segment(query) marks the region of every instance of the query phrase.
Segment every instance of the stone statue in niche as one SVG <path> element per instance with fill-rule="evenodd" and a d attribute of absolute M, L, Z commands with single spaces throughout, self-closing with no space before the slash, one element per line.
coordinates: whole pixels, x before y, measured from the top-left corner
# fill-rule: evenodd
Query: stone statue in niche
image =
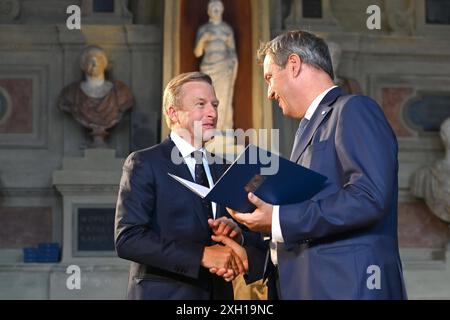
<path fill-rule="evenodd" d="M 105 139 L 108 135 L 107 129 L 111 128 L 120 122 L 125 112 L 133 106 L 134 100 L 132 92 L 123 82 L 116 80 L 112 81 L 105 79 L 105 71 L 108 66 L 108 58 L 105 51 L 101 48 L 97 46 L 89 46 L 83 50 L 80 60 L 80 64 L 85 76 L 85 80 L 73 83 L 63 89 L 58 102 L 58 108 L 71 114 L 75 120 L 90 130 L 90 134 L 93 139 L 92 147 L 106 147 Z"/>
<path fill-rule="evenodd" d="M 234 33 L 231 27 L 226 23 L 222 21 L 222 17 L 224 10 L 223 3 L 219 0 L 211 0 L 208 5 L 209 22 L 198 28 L 194 53 L 197 58 L 202 57 L 200 65 L 200 71 L 206 73 L 212 78 L 217 97 L 219 101 L 217 129 L 221 130 L 233 128 L 233 103 L 234 86 L 237 74 L 238 62 L 235 47 Z"/>
<path fill-rule="evenodd" d="M 423 199 L 427 205 L 434 214 L 445 222 L 450 223 L 450 118 L 447 118 L 442 124 L 440 130 L 440 134 L 445 150 L 445 155 L 444 159 L 439 160 L 431 166 L 423 167 L 413 174 L 410 186 L 411 193 L 415 196 Z"/>
<path fill-rule="evenodd" d="M 340 63 L 342 52 L 340 45 L 336 42 L 326 40 L 329 50 L 332 62 L 335 79 L 334 80 L 335 84 L 339 86 L 342 89 L 348 94 L 362 94 L 362 90 L 358 82 L 354 79 L 346 77 L 339 76 L 338 70 Z"/>

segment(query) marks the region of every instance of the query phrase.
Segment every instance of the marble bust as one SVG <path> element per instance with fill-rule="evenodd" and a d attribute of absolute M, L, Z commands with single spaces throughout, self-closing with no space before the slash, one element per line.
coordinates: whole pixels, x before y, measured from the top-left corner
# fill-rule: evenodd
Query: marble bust
<path fill-rule="evenodd" d="M 447 118 L 442 124 L 440 130 L 440 134 L 445 150 L 445 156 L 443 159 L 436 161 L 433 165 L 422 168 L 413 174 L 410 186 L 411 193 L 417 197 L 423 198 L 427 205 L 434 214 L 445 222 L 450 223 L 450 118 Z"/>
<path fill-rule="evenodd" d="M 233 108 L 232 104 L 233 100 L 234 86 L 237 74 L 238 62 L 235 47 L 234 33 L 231 27 L 221 19 L 225 8 L 220 0 L 211 0 L 208 5 L 209 22 L 201 26 L 197 32 L 194 54 L 197 58 L 203 57 L 200 64 L 200 71 L 207 74 L 212 78 L 217 97 L 219 101 L 217 129 L 221 130 L 233 128 Z"/>
<path fill-rule="evenodd" d="M 113 81 L 105 79 L 105 72 L 108 66 L 108 58 L 105 51 L 101 48 L 97 46 L 89 46 L 83 50 L 80 59 L 80 66 L 85 76 L 85 80 L 72 83 L 63 89 L 58 100 L 58 108 L 71 114 L 75 120 L 90 130 L 90 134 L 93 139 L 92 147 L 97 147 L 106 146 L 105 139 L 108 135 L 107 130 L 119 123 L 123 116 L 124 112 L 131 108 L 134 103 L 133 95 L 131 91 L 123 82 L 116 80 Z"/>

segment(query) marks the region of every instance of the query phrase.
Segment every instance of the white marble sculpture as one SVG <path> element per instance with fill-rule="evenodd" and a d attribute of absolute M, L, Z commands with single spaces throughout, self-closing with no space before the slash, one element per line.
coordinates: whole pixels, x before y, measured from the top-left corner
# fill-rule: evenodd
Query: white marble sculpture
<path fill-rule="evenodd" d="M 445 155 L 444 159 L 439 160 L 432 165 L 419 169 L 412 177 L 410 188 L 412 194 L 419 198 L 423 198 L 428 206 L 434 214 L 445 222 L 450 223 L 450 118 L 447 118 L 441 125 L 440 133 L 445 149 Z"/>
<path fill-rule="evenodd" d="M 223 3 L 218 0 L 211 0 L 208 5 L 209 22 L 198 28 L 194 53 L 197 58 L 202 57 L 199 70 L 211 76 L 219 102 L 217 130 L 233 129 L 233 103 L 234 86 L 237 74 L 238 62 L 236 53 L 234 36 L 232 28 L 222 20 L 222 16 L 224 9 Z"/>

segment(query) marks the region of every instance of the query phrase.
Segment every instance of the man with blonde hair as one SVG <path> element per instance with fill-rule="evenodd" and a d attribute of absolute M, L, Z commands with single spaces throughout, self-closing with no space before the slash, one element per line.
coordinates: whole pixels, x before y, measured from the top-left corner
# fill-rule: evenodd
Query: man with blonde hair
<path fill-rule="evenodd" d="M 199 300 L 218 299 L 233 299 L 233 290 L 231 282 L 238 274 L 248 271 L 247 254 L 239 244 L 243 238 L 236 224 L 226 218 L 227 214 L 225 208 L 200 198 L 168 175 L 170 173 L 186 179 L 209 187 L 220 177 L 226 168 L 226 164 L 208 163 L 208 154 L 204 148 L 204 143 L 212 137 L 217 123 L 217 109 L 218 103 L 210 76 L 197 72 L 181 74 L 170 81 L 164 91 L 163 106 L 167 123 L 171 130 L 170 136 L 159 144 L 150 148 L 134 152 L 125 161 L 117 202 L 115 228 L 115 245 L 119 257 L 132 261 L 130 271 L 128 290 L 128 299 L 195 299 Z M 219 226 L 212 221 L 220 221 Z M 225 244 L 212 243 L 212 240 Z"/>

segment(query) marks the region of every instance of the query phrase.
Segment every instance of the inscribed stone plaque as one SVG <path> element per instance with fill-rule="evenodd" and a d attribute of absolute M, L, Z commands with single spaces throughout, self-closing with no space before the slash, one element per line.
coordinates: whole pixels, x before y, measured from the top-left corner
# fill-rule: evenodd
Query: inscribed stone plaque
<path fill-rule="evenodd" d="M 114 228 L 115 208 L 80 207 L 75 210 L 75 224 L 76 228 L 75 233 L 76 240 L 75 255 L 85 255 L 81 253 L 90 253 L 107 252 L 109 251 L 114 252 Z M 93 254 L 87 254 L 91 256 Z"/>

